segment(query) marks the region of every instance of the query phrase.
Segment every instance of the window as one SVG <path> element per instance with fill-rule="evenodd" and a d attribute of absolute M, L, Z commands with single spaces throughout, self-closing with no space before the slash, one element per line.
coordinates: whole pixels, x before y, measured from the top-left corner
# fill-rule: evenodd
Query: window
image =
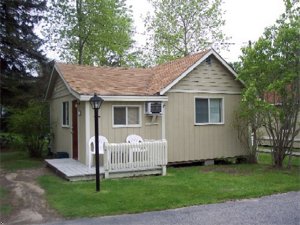
<path fill-rule="evenodd" d="M 219 124 L 223 123 L 223 99 L 221 98 L 196 98 L 195 101 L 195 123 L 198 124 Z"/>
<path fill-rule="evenodd" d="M 69 102 L 63 102 L 62 105 L 62 126 L 69 126 Z"/>
<path fill-rule="evenodd" d="M 140 126 L 140 106 L 113 106 L 113 126 L 118 127 L 136 127 Z"/>

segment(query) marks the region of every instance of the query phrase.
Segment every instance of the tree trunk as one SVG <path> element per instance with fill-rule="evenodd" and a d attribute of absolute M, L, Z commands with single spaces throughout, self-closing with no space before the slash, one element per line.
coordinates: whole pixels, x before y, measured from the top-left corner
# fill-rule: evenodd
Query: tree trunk
<path fill-rule="evenodd" d="M 274 150 L 274 166 L 277 168 L 281 169 L 283 167 L 284 153 L 282 149 L 277 148 L 275 149 Z"/>
<path fill-rule="evenodd" d="M 253 128 L 252 129 L 252 134 L 253 134 L 251 142 L 251 150 L 249 158 L 249 163 L 251 163 L 256 164 L 257 162 L 257 145 L 258 147 L 257 140 L 257 129 Z"/>
<path fill-rule="evenodd" d="M 79 65 L 83 64 L 83 59 L 82 61 L 83 53 L 83 46 L 82 33 L 81 35 L 82 29 L 82 22 L 83 18 L 82 11 L 82 0 L 76 0 L 76 8 L 78 24 L 79 33 L 78 38 L 79 38 L 78 49 L 78 63 Z"/>

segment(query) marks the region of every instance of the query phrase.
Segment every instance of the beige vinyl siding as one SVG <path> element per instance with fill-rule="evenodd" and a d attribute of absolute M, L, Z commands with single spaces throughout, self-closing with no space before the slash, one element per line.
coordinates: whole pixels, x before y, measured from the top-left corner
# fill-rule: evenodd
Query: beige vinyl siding
<path fill-rule="evenodd" d="M 50 122 L 52 131 L 54 135 L 54 138 L 52 142 L 52 151 L 55 152 L 68 152 L 71 159 L 72 155 L 72 102 L 75 98 L 70 94 L 62 79 L 57 75 L 54 85 L 52 94 L 50 100 Z M 69 101 L 69 126 L 62 127 L 62 105 L 64 101 Z M 82 129 L 79 128 L 80 124 L 78 124 L 78 129 Z M 78 144 L 80 145 L 80 139 Z"/>
<path fill-rule="evenodd" d="M 58 75 L 57 78 L 55 82 L 54 87 L 52 94 L 52 97 L 50 98 L 54 99 L 67 96 L 70 94 L 67 88 L 62 79 L 61 79 Z"/>
<path fill-rule="evenodd" d="M 131 134 L 135 134 L 139 135 L 144 139 L 161 139 L 162 134 L 161 129 L 161 118 L 159 115 L 152 123 L 152 117 L 144 114 L 144 102 L 104 102 L 99 112 L 100 117 L 99 124 L 99 130 L 100 134 L 106 137 L 110 143 L 118 143 L 125 142 L 126 137 Z M 112 108 L 113 105 L 132 106 L 141 106 L 141 127 L 113 127 Z M 95 111 L 91 110 L 90 117 L 91 130 L 90 131 L 91 136 L 94 136 L 94 112 Z"/>
<path fill-rule="evenodd" d="M 206 94 L 194 93 L 168 93 L 168 101 L 166 109 L 166 135 L 168 142 L 168 161 L 173 162 L 209 159 L 230 157 L 247 154 L 245 150 L 238 140 L 236 131 L 232 128 L 234 110 L 238 107 L 240 99 L 239 95 Z M 212 98 L 223 98 L 224 104 L 224 124 L 218 125 L 195 125 L 195 97 Z"/>
<path fill-rule="evenodd" d="M 168 143 L 168 162 L 176 162 L 232 157 L 246 154 L 246 150 L 239 142 L 236 131 L 232 128 L 234 112 L 237 108 L 239 104 L 242 85 L 235 78 L 213 55 L 210 62 L 204 61 L 175 85 L 167 92 L 168 100 L 166 111 L 166 136 Z M 223 119 L 222 124 L 215 124 L 195 125 L 195 97 L 204 98 L 221 98 L 223 102 Z"/>
<path fill-rule="evenodd" d="M 173 87 L 169 92 L 188 91 L 196 90 L 198 91 L 204 92 L 233 93 L 240 93 L 242 86 L 239 82 L 236 81 L 234 76 L 213 56 L 211 56 L 211 63 L 203 62 L 197 67 L 189 74 Z"/>
<path fill-rule="evenodd" d="M 68 152 L 70 157 L 72 157 L 72 103 L 73 97 L 71 95 L 51 100 L 50 105 L 50 123 L 54 137 L 52 144 L 52 151 L 55 152 L 59 152 L 63 151 L 64 152 Z M 62 103 L 66 101 L 70 102 L 69 103 L 69 116 L 70 126 L 66 127 L 62 127 Z"/>

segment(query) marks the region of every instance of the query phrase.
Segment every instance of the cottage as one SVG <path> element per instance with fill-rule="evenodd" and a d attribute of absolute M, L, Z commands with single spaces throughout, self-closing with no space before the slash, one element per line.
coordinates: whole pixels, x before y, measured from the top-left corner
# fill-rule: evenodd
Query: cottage
<path fill-rule="evenodd" d="M 107 138 L 109 143 L 120 143 L 125 142 L 126 137 L 131 134 L 136 134 L 148 140 L 167 140 L 168 146 L 167 158 L 169 163 L 205 160 L 245 155 L 246 151 L 237 138 L 237 134 L 232 125 L 234 110 L 238 107 L 241 96 L 241 90 L 243 86 L 236 78 L 236 74 L 220 55 L 212 49 L 182 58 L 151 68 L 94 67 L 59 63 L 55 63 L 45 98 L 50 102 L 50 118 L 54 136 L 52 151 L 64 151 L 69 153 L 70 157 L 88 165 L 88 142 L 94 134 L 93 111 L 88 100 L 96 93 L 105 100 L 100 109 L 99 133 Z"/>

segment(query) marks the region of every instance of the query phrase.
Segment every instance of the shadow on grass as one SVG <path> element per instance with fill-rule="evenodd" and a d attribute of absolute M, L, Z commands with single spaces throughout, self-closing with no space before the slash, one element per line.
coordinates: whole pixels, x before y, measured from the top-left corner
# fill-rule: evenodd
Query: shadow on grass
<path fill-rule="evenodd" d="M 13 171 L 20 169 L 29 169 L 41 167 L 43 164 L 43 159 L 37 159 L 29 158 L 28 153 L 25 151 L 19 151 L 7 150 L 9 151 L 1 152 L 0 153 L 0 162 L 1 168 L 6 170 Z"/>

